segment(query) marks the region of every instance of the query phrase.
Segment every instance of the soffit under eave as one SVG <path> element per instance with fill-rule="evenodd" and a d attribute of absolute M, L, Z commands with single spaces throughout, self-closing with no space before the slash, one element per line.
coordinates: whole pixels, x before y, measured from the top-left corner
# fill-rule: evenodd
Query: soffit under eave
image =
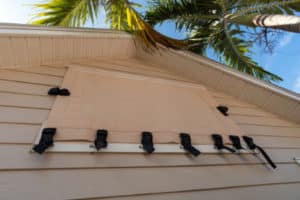
<path fill-rule="evenodd" d="M 20 29 L 19 25 L 12 28 L 11 26 L 7 27 L 0 24 L 0 68 L 10 68 L 27 67 L 57 64 L 68 64 L 74 61 L 78 61 L 86 59 L 101 58 L 124 58 L 133 57 L 135 54 L 135 45 L 132 36 L 122 32 L 115 32 L 108 30 L 94 31 L 90 30 L 86 31 L 79 29 L 81 31 L 68 31 L 55 28 L 47 27 L 38 28 L 30 26 L 21 26 L 25 29 Z"/>

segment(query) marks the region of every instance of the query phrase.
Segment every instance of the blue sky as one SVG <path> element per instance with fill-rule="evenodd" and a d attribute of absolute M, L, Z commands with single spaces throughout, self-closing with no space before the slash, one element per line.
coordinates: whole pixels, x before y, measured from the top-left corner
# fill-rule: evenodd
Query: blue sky
<path fill-rule="evenodd" d="M 278 41 L 273 53 L 273 54 L 266 53 L 258 47 L 254 47 L 253 52 L 255 53 L 252 57 L 262 66 L 266 69 L 282 77 L 284 81 L 277 84 L 292 91 L 300 93 L 300 38 L 300 34 L 288 33 L 278 39 Z M 0 13 L 0 22 L 17 23 L 28 23 L 31 18 L 34 11 L 31 5 L 35 3 L 43 1 L 44 0 L 1 0 Z M 161 26 L 157 27 L 159 31 L 169 36 L 177 38 L 184 38 L 184 33 L 179 33 L 175 31 L 175 27 L 173 23 L 166 23 Z M 101 19 L 97 25 L 92 26 L 94 27 L 108 28 L 108 25 L 104 23 L 104 11 L 100 16 Z M 143 2 L 146 0 L 135 0 L 139 2 Z"/>

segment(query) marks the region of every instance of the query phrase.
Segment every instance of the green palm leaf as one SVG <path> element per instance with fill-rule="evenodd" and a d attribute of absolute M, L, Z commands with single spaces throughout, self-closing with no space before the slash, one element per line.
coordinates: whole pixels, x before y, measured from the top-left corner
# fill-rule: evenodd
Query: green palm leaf
<path fill-rule="evenodd" d="M 36 8 L 42 10 L 34 18 L 33 24 L 39 24 L 57 26 L 78 27 L 84 25 L 89 18 L 93 22 L 96 20 L 99 12 L 99 6 L 102 1 L 100 0 L 52 0 L 46 3 L 35 4 Z"/>
<path fill-rule="evenodd" d="M 193 52 L 198 53 L 204 54 L 206 49 L 210 46 L 218 56 L 220 60 L 225 62 L 229 67 L 233 68 L 250 75 L 269 82 L 272 81 L 281 81 L 282 79 L 278 76 L 265 70 L 261 67 L 247 55 L 251 53 L 249 49 L 249 43 L 241 38 L 243 31 L 235 29 L 230 29 L 232 26 L 224 27 L 220 26 L 203 27 L 199 27 L 199 29 L 194 31 L 190 37 L 193 43 L 190 47 Z"/>
<path fill-rule="evenodd" d="M 171 20 L 175 21 L 178 29 L 182 29 L 184 27 L 188 29 L 192 29 L 196 25 L 198 26 L 205 25 L 216 20 L 220 18 L 221 14 L 221 6 L 215 1 L 199 0 L 195 1 L 185 0 L 150 0 L 150 9 L 146 12 L 145 20 L 152 25 L 158 24 L 163 22 L 167 20 Z"/>
<path fill-rule="evenodd" d="M 262 14 L 288 14 L 293 15 L 300 11 L 300 0 L 275 0 L 277 1 L 271 0 L 251 0 L 249 1 L 246 0 L 242 1 L 235 1 L 232 5 L 230 9 L 232 13 L 236 16 L 241 16 L 255 13 Z"/>
<path fill-rule="evenodd" d="M 263 80 L 270 81 L 277 81 L 282 80 L 280 77 L 265 70 L 261 67 L 249 57 L 251 45 L 252 43 L 243 39 L 243 31 L 241 31 L 239 26 L 231 26 L 229 21 L 226 17 L 240 9 L 245 9 L 245 6 L 254 4 L 254 1 L 248 0 L 231 1 L 215 0 L 210 1 L 202 0 L 197 1 L 183 0 L 151 0 L 151 9 L 146 14 L 146 19 L 153 25 L 163 22 L 167 20 L 171 20 L 175 22 L 179 30 L 184 28 L 191 32 L 189 36 L 190 42 L 189 49 L 198 54 L 204 55 L 209 47 L 213 49 L 215 53 L 219 55 L 219 58 L 225 62 L 228 66 Z M 260 4 L 267 4 L 266 0 L 261 0 Z M 241 8 L 237 8 L 236 6 L 241 6 Z"/>
<path fill-rule="evenodd" d="M 243 34 L 240 30 L 240 25 L 246 25 L 251 21 L 247 17 L 254 13 L 293 13 L 300 11 L 299 0 L 280 0 L 276 1 L 266 0 L 234 0 L 230 1 L 218 0 L 199 0 L 195 1 L 187 0 L 149 0 L 151 5 L 144 18 L 137 12 L 136 8 L 142 6 L 127 0 L 48 0 L 46 3 L 36 4 L 36 8 L 40 10 L 33 23 L 36 24 L 82 27 L 90 18 L 93 23 L 98 19 L 99 7 L 103 6 L 106 13 L 106 19 L 110 24 L 112 29 L 123 30 L 132 33 L 135 37 L 146 50 L 157 48 L 161 48 L 161 44 L 166 47 L 176 48 L 174 49 L 189 47 L 191 50 L 200 54 L 204 54 L 209 47 L 213 48 L 228 65 L 239 70 L 261 79 L 269 81 L 276 81 L 281 80 L 281 78 L 263 69 L 249 57 L 252 42 L 242 39 Z M 152 26 L 167 20 L 172 20 L 176 23 L 176 27 L 180 30 L 184 28 L 191 32 L 189 40 L 177 40 L 166 36 L 156 31 Z M 243 23 L 236 23 L 240 20 L 244 20 Z M 236 24 L 233 29 L 231 24 Z"/>
<path fill-rule="evenodd" d="M 74 27 L 80 27 L 84 25 L 89 18 L 94 23 L 98 16 L 100 6 L 103 6 L 106 12 L 107 21 L 111 24 L 111 28 L 119 30 L 123 30 L 134 34 L 139 42 L 146 49 L 151 50 L 154 48 L 159 48 L 158 43 L 164 46 L 178 49 L 186 46 L 186 42 L 182 40 L 177 40 L 163 35 L 153 29 L 148 23 L 144 21 L 140 15 L 134 8 L 141 5 L 133 3 L 127 0 L 49 0 L 47 3 L 37 4 L 34 6 L 42 11 L 35 16 L 35 20 L 31 23 L 35 24 Z"/>
<path fill-rule="evenodd" d="M 152 47 L 158 48 L 157 43 L 164 45 L 165 47 L 169 47 L 177 49 L 180 48 L 184 48 L 186 45 L 186 41 L 182 40 L 177 40 L 166 36 L 156 31 L 151 25 L 144 21 L 139 13 L 134 8 L 141 5 L 130 2 L 126 0 L 111 0 L 106 2 L 105 8 L 107 16 L 107 20 L 111 23 L 111 28 L 120 30 L 124 30 L 128 32 L 132 33 L 137 36 L 136 38 L 141 41 L 144 46 L 146 50 L 152 49 Z"/>

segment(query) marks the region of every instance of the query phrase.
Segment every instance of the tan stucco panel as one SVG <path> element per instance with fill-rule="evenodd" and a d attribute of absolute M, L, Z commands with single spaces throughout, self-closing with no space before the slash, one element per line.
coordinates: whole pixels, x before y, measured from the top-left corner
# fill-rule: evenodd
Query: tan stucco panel
<path fill-rule="evenodd" d="M 48 121 L 48 127 L 58 127 L 58 133 L 55 140 L 81 140 L 90 141 L 94 140 L 96 129 L 107 129 L 110 133 L 110 141 L 115 142 L 134 143 L 139 142 L 139 136 L 142 131 L 150 131 L 155 133 L 155 143 L 169 143 L 178 142 L 178 133 L 185 132 L 192 134 L 196 143 L 208 143 L 198 136 L 206 136 L 213 133 L 228 134 L 241 134 L 241 129 L 229 119 L 221 115 L 215 108 L 217 104 L 203 86 L 189 83 L 152 77 L 92 68 L 76 67 L 71 67 L 67 73 L 63 85 L 71 91 L 71 97 L 58 97 L 50 114 Z"/>

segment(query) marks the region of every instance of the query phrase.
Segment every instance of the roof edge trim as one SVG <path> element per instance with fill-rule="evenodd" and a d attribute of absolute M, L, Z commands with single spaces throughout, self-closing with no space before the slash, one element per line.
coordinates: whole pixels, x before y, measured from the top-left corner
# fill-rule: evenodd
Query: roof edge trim
<path fill-rule="evenodd" d="M 132 35 L 129 34 L 123 31 L 119 31 L 107 29 L 82 28 L 72 28 L 58 27 L 44 26 L 32 25 L 24 24 L 4 23 L 0 23 L 0 35 L 8 35 L 12 36 L 23 35 L 41 35 L 48 36 L 46 35 L 57 36 L 71 36 L 92 37 L 102 37 L 115 38 L 113 37 L 122 38 L 132 38 Z"/>

